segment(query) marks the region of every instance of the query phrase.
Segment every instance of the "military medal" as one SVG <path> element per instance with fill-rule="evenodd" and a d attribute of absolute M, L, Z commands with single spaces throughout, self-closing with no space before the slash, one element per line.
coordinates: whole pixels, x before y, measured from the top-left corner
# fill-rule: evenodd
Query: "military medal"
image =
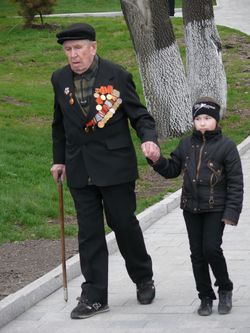
<path fill-rule="evenodd" d="M 120 93 L 118 90 L 114 89 L 112 85 L 107 85 L 109 86 L 101 86 L 100 88 L 96 88 L 93 96 L 94 96 L 96 103 L 96 108 L 97 112 L 95 116 L 86 124 L 85 131 L 88 132 L 89 128 L 93 128 L 96 124 L 100 129 L 105 127 L 106 123 L 111 119 L 122 102 L 122 100 L 120 97 Z"/>
<path fill-rule="evenodd" d="M 69 87 L 67 87 L 64 89 L 64 93 L 67 97 L 69 94 L 70 99 L 69 100 L 69 104 L 72 105 L 74 104 L 74 100 L 72 96 L 72 92 L 71 94 L 70 91 Z"/>
<path fill-rule="evenodd" d="M 105 126 L 105 122 L 102 120 L 98 122 L 97 125 L 99 128 L 103 128 Z"/>
<path fill-rule="evenodd" d="M 74 104 L 74 100 L 72 96 L 72 93 L 70 93 L 70 97 L 69 104 L 72 105 Z"/>

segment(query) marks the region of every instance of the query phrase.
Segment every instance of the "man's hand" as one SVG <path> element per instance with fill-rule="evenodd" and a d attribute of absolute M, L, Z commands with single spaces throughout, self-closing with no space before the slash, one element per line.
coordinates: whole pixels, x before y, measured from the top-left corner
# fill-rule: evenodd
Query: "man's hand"
<path fill-rule="evenodd" d="M 151 141 L 147 141 L 147 142 L 142 143 L 141 148 L 143 153 L 145 157 L 149 159 L 154 163 L 160 158 L 160 148 L 155 143 Z"/>
<path fill-rule="evenodd" d="M 63 182 L 65 178 L 66 173 L 65 166 L 64 164 L 55 164 L 51 167 L 50 171 L 52 175 L 55 182 L 58 182 L 59 179 Z"/>

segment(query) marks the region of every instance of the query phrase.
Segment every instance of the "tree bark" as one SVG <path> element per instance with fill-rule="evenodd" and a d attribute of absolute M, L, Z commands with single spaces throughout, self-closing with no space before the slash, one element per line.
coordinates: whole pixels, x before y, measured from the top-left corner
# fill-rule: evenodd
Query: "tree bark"
<path fill-rule="evenodd" d="M 222 48 L 220 38 L 214 21 L 213 6 L 212 0 L 183 0 L 183 18 L 185 29 L 186 53 L 187 77 L 191 91 L 191 103 L 193 104 L 199 97 L 206 96 L 212 97 L 221 104 L 221 117 L 224 113 L 226 108 L 227 89 L 226 76 L 222 60 Z"/>
<path fill-rule="evenodd" d="M 44 22 L 42 13 L 43 12 L 39 11 L 39 14 L 42 26 L 44 26 Z"/>
<path fill-rule="evenodd" d="M 190 97 L 183 65 L 173 31 L 172 25 L 168 14 L 168 10 L 166 0 L 121 0 L 121 7 L 130 32 L 139 66 L 145 98 L 148 110 L 153 116 L 156 121 L 157 129 L 159 137 L 177 136 L 182 134 L 191 127 L 191 110 Z"/>

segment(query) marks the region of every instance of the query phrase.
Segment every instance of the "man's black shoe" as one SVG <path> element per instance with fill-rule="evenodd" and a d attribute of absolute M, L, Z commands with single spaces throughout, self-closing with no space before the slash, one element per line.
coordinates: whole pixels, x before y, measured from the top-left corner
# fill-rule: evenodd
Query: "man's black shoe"
<path fill-rule="evenodd" d="M 200 316 L 208 316 L 212 314 L 212 312 L 213 300 L 209 297 L 205 297 L 201 299 L 201 303 L 199 309 L 198 307 L 198 311 L 197 311 Z"/>
<path fill-rule="evenodd" d="M 106 304 L 102 304 L 98 302 L 91 303 L 86 299 L 81 297 L 77 300 L 79 300 L 78 305 L 72 310 L 71 315 L 71 319 L 84 319 L 90 317 L 99 313 L 105 312 L 109 311 L 109 306 Z"/>
<path fill-rule="evenodd" d="M 231 311 L 232 307 L 232 291 L 222 290 L 220 292 L 219 290 L 219 295 L 218 312 L 220 314 L 227 314 Z"/>
<path fill-rule="evenodd" d="M 137 284 L 137 297 L 138 301 L 142 304 L 150 304 L 153 300 L 155 297 L 155 290 L 154 281 L 151 280 L 146 282 Z"/>

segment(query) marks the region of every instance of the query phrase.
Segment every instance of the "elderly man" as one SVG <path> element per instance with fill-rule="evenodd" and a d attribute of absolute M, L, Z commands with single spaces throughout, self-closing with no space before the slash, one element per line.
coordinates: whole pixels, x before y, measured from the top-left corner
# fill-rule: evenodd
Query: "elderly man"
<path fill-rule="evenodd" d="M 142 150 L 145 156 L 152 160 L 158 159 L 160 155 L 154 121 L 144 106 L 140 103 L 131 74 L 120 66 L 103 59 L 97 55 L 96 34 L 93 27 L 84 23 L 77 23 L 58 33 L 57 42 L 62 45 L 69 64 L 54 72 L 52 76 L 52 83 L 54 90 L 54 115 L 52 127 L 53 149 L 53 164 L 51 172 L 56 182 L 60 176 L 63 181 L 65 176 L 76 208 L 79 229 L 78 238 L 81 270 L 85 280 L 82 284 L 81 293 L 78 304 L 71 313 L 71 319 L 86 318 L 109 310 L 108 303 L 108 254 L 104 226 L 104 212 L 108 226 L 114 231 L 120 251 L 125 261 L 127 271 L 132 281 L 136 284 L 138 301 L 142 304 L 150 304 L 155 296 L 151 257 L 147 253 L 142 232 L 135 215 L 136 201 L 134 189 L 135 181 L 138 176 L 136 156 L 129 129 L 129 122 L 136 132 L 142 143 Z"/>

